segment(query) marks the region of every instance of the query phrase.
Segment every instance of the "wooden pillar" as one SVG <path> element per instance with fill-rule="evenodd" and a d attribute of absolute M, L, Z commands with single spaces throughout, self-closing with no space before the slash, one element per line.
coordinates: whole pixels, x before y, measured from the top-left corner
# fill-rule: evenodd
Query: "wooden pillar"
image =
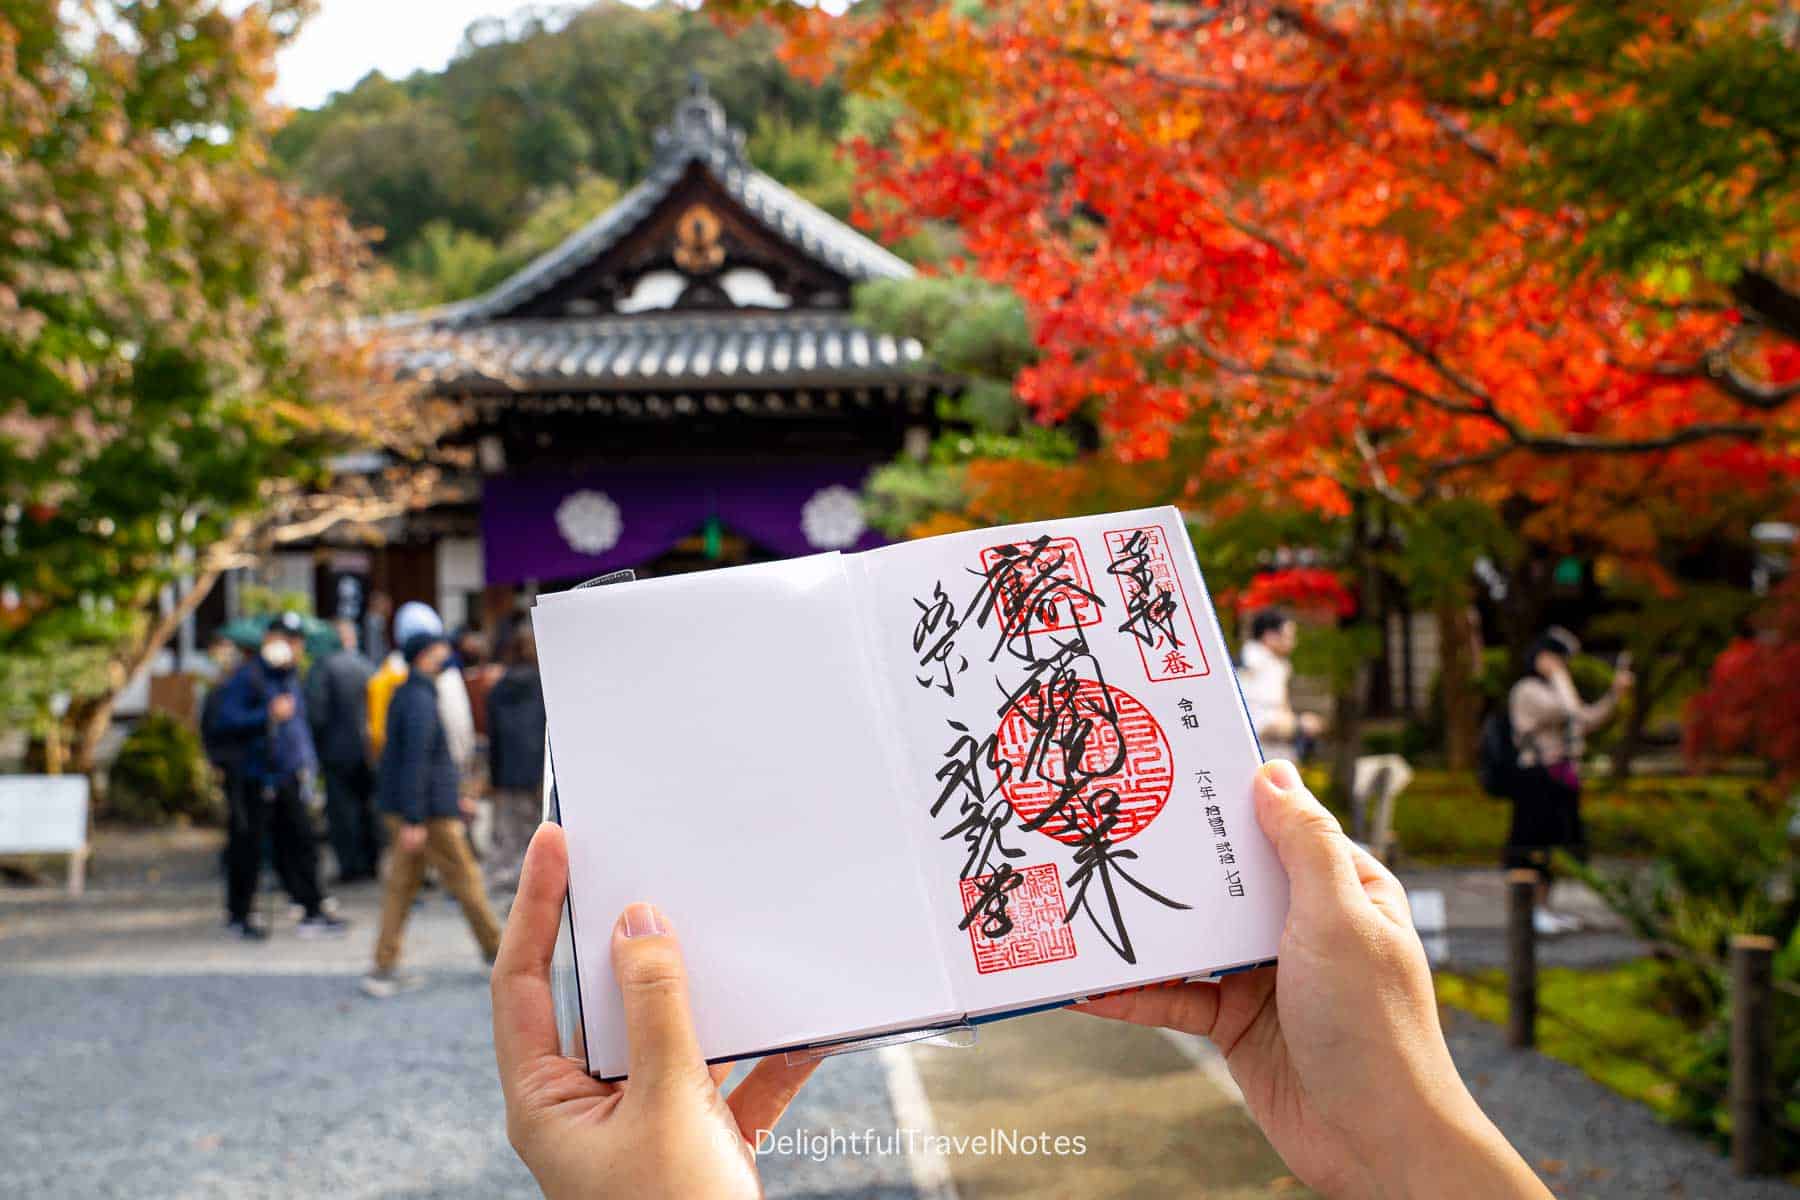
<path fill-rule="evenodd" d="M 1526 868 L 1508 871 L 1507 880 L 1508 903 L 1507 926 L 1507 1044 L 1514 1048 L 1532 1048 L 1535 1044 L 1535 1025 L 1537 1006 L 1537 977 L 1535 953 L 1535 931 L 1533 920 L 1539 874 Z"/>
<path fill-rule="evenodd" d="M 1772 959 L 1777 947 L 1774 938 L 1740 934 L 1732 938 L 1730 948 L 1731 996 L 1730 1072 L 1729 1097 L 1732 1120 L 1732 1157 L 1734 1172 L 1743 1177 L 1766 1175 L 1773 1169 L 1774 1117 L 1776 1110 L 1776 1089 L 1773 1071 L 1772 1000 Z"/>

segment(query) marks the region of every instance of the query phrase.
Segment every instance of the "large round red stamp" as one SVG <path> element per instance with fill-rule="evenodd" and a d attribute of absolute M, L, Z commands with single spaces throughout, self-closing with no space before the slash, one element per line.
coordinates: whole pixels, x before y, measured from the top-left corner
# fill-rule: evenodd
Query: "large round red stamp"
<path fill-rule="evenodd" d="M 1039 831 L 1068 844 L 1077 844 L 1098 826 L 1116 795 L 1116 822 L 1109 833 L 1111 842 L 1124 841 L 1146 828 L 1166 804 L 1173 788 L 1173 757 L 1163 730 L 1147 708 L 1127 691 L 1092 680 L 1079 680 L 1064 694 L 1021 699 L 1002 720 L 996 734 L 998 758 L 1012 764 L 1012 774 L 1002 785 L 1002 792 L 1023 824 L 1029 824 L 1047 812 L 1072 782 L 1080 784 L 1064 805 Z M 1069 772 L 1066 747 L 1082 747 L 1074 776 Z"/>

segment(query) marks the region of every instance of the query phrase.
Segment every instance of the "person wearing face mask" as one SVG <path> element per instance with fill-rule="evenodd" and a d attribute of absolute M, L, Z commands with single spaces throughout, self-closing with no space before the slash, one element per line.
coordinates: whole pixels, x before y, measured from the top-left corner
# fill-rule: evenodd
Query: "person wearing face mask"
<path fill-rule="evenodd" d="M 228 796 L 230 815 L 227 854 L 227 931 L 250 942 L 265 940 L 268 931 L 251 921 L 265 835 L 271 838 L 278 872 L 304 913 L 297 930 L 302 937 L 342 935 L 348 923 L 323 912 L 316 846 L 304 802 L 304 780 L 317 763 L 297 671 L 304 625 L 295 613 L 282 613 L 265 630 L 257 655 L 245 661 L 221 688 L 212 713 L 212 737 L 237 744 L 239 753 Z"/>

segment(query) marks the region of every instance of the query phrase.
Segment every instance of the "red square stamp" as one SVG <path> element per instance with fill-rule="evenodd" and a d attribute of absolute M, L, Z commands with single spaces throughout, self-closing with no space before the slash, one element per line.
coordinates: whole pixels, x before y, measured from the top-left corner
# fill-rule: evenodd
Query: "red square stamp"
<path fill-rule="evenodd" d="M 1004 893 L 1006 901 L 1005 913 L 1012 923 L 1011 929 L 1000 937 L 990 938 L 981 931 L 981 917 L 970 923 L 969 931 L 977 972 L 984 974 L 1076 958 L 1077 952 L 1072 930 L 1065 920 L 1065 904 L 1058 870 L 1054 862 L 1024 867 L 1016 873 L 1022 882 Z M 994 874 L 958 880 L 964 912 L 972 911 L 982 900 Z"/>
<path fill-rule="evenodd" d="M 1150 682 L 1206 676 L 1210 670 L 1186 593 L 1170 552 L 1165 531 L 1159 526 L 1107 531 L 1104 536 L 1110 560 L 1108 570 L 1118 584 L 1124 604 L 1125 620 L 1121 627 L 1134 638 Z"/>
<path fill-rule="evenodd" d="M 1053 633 L 1099 623 L 1103 614 L 1078 542 L 1070 537 L 1052 537 L 985 548 L 981 556 L 983 572 L 992 582 L 994 598 L 1008 633 Z"/>

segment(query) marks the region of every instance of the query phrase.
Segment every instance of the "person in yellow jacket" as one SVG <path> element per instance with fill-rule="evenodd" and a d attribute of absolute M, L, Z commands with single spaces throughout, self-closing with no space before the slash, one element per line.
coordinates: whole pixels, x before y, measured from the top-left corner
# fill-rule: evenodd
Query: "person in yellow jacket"
<path fill-rule="evenodd" d="M 367 710 L 368 738 L 373 756 L 378 760 L 385 745 L 387 712 L 394 692 L 405 680 L 409 672 L 399 651 L 392 651 L 384 660 L 367 683 Z"/>
<path fill-rule="evenodd" d="M 471 705 L 461 670 L 446 667 L 437 678 L 440 715 L 458 773 L 467 773 L 474 757 L 476 742 Z M 394 693 L 407 677 L 410 669 L 396 649 L 386 657 L 367 685 L 367 717 L 371 752 L 378 760 L 385 745 L 388 708 Z M 423 632 L 443 636 L 443 620 L 432 607 L 416 600 L 400 606 L 394 618 L 394 644 L 403 645 L 412 635 Z"/>

